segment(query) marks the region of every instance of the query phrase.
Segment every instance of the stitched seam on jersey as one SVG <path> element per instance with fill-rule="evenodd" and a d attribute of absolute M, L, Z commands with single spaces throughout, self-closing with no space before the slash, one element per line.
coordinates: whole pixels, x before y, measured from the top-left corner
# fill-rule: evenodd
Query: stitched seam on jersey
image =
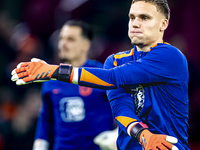
<path fill-rule="evenodd" d="M 114 55 L 115 60 L 114 61 L 113 65 L 116 67 L 118 64 L 117 63 L 117 59 L 122 59 L 120 58 L 127 57 L 133 55 L 134 51 L 134 47 L 130 52 L 131 53 L 125 54 L 118 54 Z"/>
<path fill-rule="evenodd" d="M 156 44 L 151 47 L 150 48 L 148 52 L 150 52 L 152 48 L 156 47 L 157 45 L 158 47 L 158 43 Z M 161 43 L 165 44 L 170 45 L 169 43 L 162 41 Z"/>

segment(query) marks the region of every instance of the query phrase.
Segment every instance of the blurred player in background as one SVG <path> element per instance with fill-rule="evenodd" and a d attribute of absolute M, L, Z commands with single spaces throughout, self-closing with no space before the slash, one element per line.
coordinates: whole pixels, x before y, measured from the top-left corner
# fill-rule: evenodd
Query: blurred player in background
<path fill-rule="evenodd" d="M 79 68 L 68 65 L 50 65 L 38 59 L 33 59 L 29 62 L 19 64 L 16 69 L 12 72 L 12 80 L 16 81 L 17 85 L 21 85 L 29 83 L 54 79 L 84 86 L 106 89 L 108 98 L 111 106 L 113 115 L 117 121 L 119 128 L 119 135 L 117 141 L 117 146 L 119 150 L 170 150 L 189 150 L 188 137 L 187 128 L 188 130 L 188 83 L 189 77 L 188 70 L 188 66 L 186 58 L 179 49 L 167 43 L 163 42 L 164 33 L 168 26 L 170 15 L 170 11 L 167 0 L 132 0 L 131 7 L 129 13 L 129 26 L 128 35 L 133 45 L 133 49 L 109 56 L 104 65 L 104 69 L 92 68 L 83 67 Z"/>
<path fill-rule="evenodd" d="M 113 119 L 111 110 L 105 91 L 103 90 L 89 88 L 76 85 L 72 85 L 59 81 L 50 81 L 42 84 L 42 96 L 43 104 L 38 121 L 34 145 L 32 150 L 50 150 L 53 146 L 53 150 L 99 150 L 99 146 L 93 142 L 94 138 L 96 137 L 96 143 L 108 149 L 113 150 L 116 148 L 115 143 L 116 145 L 117 131 L 107 131 L 114 129 Z M 91 27 L 86 22 L 75 20 L 70 20 L 65 23 L 61 29 L 59 43 L 59 57 L 62 63 L 68 63 L 78 67 L 95 67 L 102 68 L 103 66 L 99 61 L 88 60 L 87 56 L 89 51 L 93 34 Z M 107 141 L 104 141 L 103 137 L 107 137 Z M 101 133 L 97 138 L 96 136 Z M 109 136 L 111 133 L 112 137 Z M 103 131 L 107 132 L 102 133 Z"/>

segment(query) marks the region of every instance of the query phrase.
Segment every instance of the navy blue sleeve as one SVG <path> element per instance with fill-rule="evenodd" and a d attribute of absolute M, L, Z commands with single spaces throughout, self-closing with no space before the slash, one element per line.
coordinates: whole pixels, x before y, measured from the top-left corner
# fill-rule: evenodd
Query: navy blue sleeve
<path fill-rule="evenodd" d="M 129 124 L 135 121 L 141 122 L 140 121 L 140 119 L 136 116 L 134 108 L 135 108 L 134 105 L 133 98 L 132 98 L 130 93 L 126 92 L 129 91 L 125 89 L 129 87 L 124 87 L 126 88 L 123 88 L 107 90 L 107 95 L 111 106 L 112 112 L 112 113 L 114 117 L 117 121 L 118 126 L 126 133 L 127 132 L 127 128 Z M 106 62 L 104 64 L 104 68 L 107 69 L 114 68 L 113 61 L 114 63 L 113 56 L 112 54 L 111 56 L 107 58 Z"/>
<path fill-rule="evenodd" d="M 118 86 L 121 86 L 133 84 L 152 83 L 166 83 L 170 84 L 171 83 L 180 83 L 181 80 L 184 79 L 187 71 L 187 62 L 183 54 L 178 50 L 174 48 L 165 47 L 163 48 L 155 48 L 144 57 L 134 62 L 132 61 L 128 63 L 118 67 L 114 72 L 115 72 L 116 78 L 118 78 Z"/>
<path fill-rule="evenodd" d="M 93 87 L 105 89 L 112 89 L 119 88 L 123 87 L 127 85 L 135 85 L 145 83 L 158 83 L 158 82 L 171 84 L 172 83 L 177 83 L 186 78 L 185 76 L 187 71 L 187 63 L 186 59 L 182 53 L 177 49 L 171 46 L 163 46 L 161 47 L 156 47 L 144 57 L 136 61 L 130 61 L 130 62 L 114 68 L 101 70 L 103 69 L 83 68 L 79 68 L 80 75 L 79 80 L 80 85 Z"/>
<path fill-rule="evenodd" d="M 49 97 L 48 93 L 46 91 L 47 86 L 48 88 L 47 82 L 45 83 L 43 83 L 42 90 L 42 102 L 43 100 L 42 106 L 38 120 L 37 125 L 35 139 L 42 139 L 46 140 L 51 143 L 53 142 L 54 129 L 53 124 L 53 120 L 52 105 L 50 100 Z"/>

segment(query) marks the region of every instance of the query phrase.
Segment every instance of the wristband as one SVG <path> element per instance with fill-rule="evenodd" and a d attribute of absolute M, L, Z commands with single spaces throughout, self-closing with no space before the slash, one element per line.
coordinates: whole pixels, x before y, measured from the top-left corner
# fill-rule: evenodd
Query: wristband
<path fill-rule="evenodd" d="M 143 130 L 148 129 L 148 126 L 145 124 L 141 122 L 139 123 L 138 123 L 132 127 L 131 132 L 130 130 L 131 137 L 134 137 L 139 143 L 140 141 L 140 135 Z"/>
<path fill-rule="evenodd" d="M 72 65 L 66 64 L 61 63 L 58 70 L 58 80 L 63 81 L 69 83 L 70 83 L 70 79 L 71 73 L 73 68 Z"/>

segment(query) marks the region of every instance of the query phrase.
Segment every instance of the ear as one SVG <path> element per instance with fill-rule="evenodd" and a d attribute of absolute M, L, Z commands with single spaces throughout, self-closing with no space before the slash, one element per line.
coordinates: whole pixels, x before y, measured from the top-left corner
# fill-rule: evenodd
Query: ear
<path fill-rule="evenodd" d="M 87 53 L 89 51 L 91 44 L 91 42 L 89 40 L 85 39 L 83 43 L 83 48 Z"/>
<path fill-rule="evenodd" d="M 161 23 L 160 30 L 162 32 L 163 32 L 167 29 L 169 22 L 167 19 L 163 19 Z"/>

